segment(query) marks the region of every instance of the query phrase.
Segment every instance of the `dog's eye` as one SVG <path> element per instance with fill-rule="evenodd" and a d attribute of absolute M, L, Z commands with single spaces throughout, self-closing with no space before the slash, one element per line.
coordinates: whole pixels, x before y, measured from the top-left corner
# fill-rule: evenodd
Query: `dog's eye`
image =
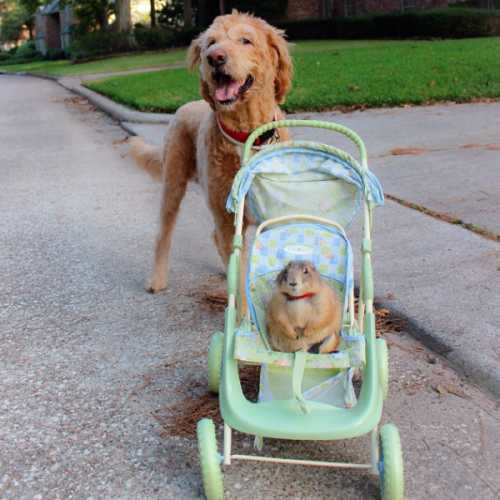
<path fill-rule="evenodd" d="M 251 40 L 250 40 L 246 38 L 242 38 L 241 41 L 242 43 L 246 45 L 248 44 L 252 44 Z"/>
<path fill-rule="evenodd" d="M 209 47 L 215 44 L 215 40 L 209 40 L 207 46 Z"/>

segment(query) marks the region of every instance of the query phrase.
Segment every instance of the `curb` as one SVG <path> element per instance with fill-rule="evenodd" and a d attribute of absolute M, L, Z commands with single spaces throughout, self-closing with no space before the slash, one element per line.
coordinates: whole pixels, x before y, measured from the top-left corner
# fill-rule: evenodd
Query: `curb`
<path fill-rule="evenodd" d="M 4 74 L 14 76 L 26 76 L 51 80 L 56 82 L 63 87 L 86 99 L 97 108 L 118 122 L 127 133 L 135 134 L 130 128 L 122 125 L 122 122 L 157 124 L 169 124 L 173 118 L 174 114 L 146 113 L 132 110 L 105 97 L 85 87 L 81 83 L 81 78 L 77 76 L 73 76 L 63 77 L 55 75 L 27 72 L 12 72 L 1 70 L 0 74 Z"/>
<path fill-rule="evenodd" d="M 165 114 L 145 113 L 131 110 L 125 106 L 115 103 L 107 98 L 81 85 L 77 85 L 70 90 L 83 97 L 99 109 L 117 121 L 123 126 L 121 122 L 160 124 L 168 124 L 173 119 L 173 115 L 169 114 Z M 58 81 L 59 85 L 64 85 Z"/>

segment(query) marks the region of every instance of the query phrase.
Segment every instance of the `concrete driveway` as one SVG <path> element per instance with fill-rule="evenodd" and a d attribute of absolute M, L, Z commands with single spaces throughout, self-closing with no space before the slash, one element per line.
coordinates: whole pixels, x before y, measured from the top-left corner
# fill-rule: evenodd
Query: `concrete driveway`
<path fill-rule="evenodd" d="M 126 133 L 79 98 L 50 81 L 7 75 L 0 76 L 0 212 L 3 216 L 0 231 L 0 373 L 2 380 L 0 406 L 0 499 L 203 499 L 195 439 L 165 435 L 163 424 L 172 405 L 191 393 L 194 400 L 206 391 L 206 353 L 212 333 L 223 327 L 223 313 L 209 306 L 211 298 L 225 291 L 224 271 L 211 241 L 212 224 L 196 185 L 190 187 L 173 240 L 169 291 L 152 297 L 142 288 L 148 273 L 156 229 L 159 187 L 133 166 L 125 154 Z M 396 423 L 402 435 L 407 499 L 499 498 L 500 427 L 497 401 L 483 394 L 444 360 L 404 333 L 385 335 L 391 347 L 391 387 L 383 419 Z M 225 498 L 268 499 L 279 497 L 298 499 L 378 499 L 377 478 L 362 472 L 252 464 L 241 464 L 224 470 Z M 326 460 L 368 460 L 366 439 L 335 443 L 299 443 L 268 440 L 264 451 L 274 455 Z M 382 267 L 390 248 L 389 241 L 378 250 L 377 259 Z M 251 437 L 237 442 L 238 451 L 251 452 Z M 455 393 L 435 391 L 439 385 L 455 388 Z M 383 279 L 379 289 L 393 290 Z M 480 313 L 474 312 L 477 322 L 485 320 Z M 403 286 L 393 273 L 394 286 Z"/>

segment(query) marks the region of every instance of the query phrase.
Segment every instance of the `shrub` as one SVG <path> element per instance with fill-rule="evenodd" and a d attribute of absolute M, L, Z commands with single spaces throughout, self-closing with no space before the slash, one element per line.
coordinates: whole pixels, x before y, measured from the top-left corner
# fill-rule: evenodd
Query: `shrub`
<path fill-rule="evenodd" d="M 407 13 L 398 13 L 372 14 L 342 18 L 336 18 L 316 20 L 275 22 L 277 28 L 285 29 L 289 40 L 310 39 L 331 39 L 335 38 L 354 39 L 379 38 L 409 38 L 422 37 L 445 38 L 469 38 L 494 36 L 500 34 L 500 12 L 481 9 L 453 8 L 443 8 Z"/>
<path fill-rule="evenodd" d="M 46 60 L 55 61 L 65 59 L 66 57 L 65 51 L 60 49 L 51 49 L 46 52 L 45 57 Z"/>
<path fill-rule="evenodd" d="M 13 58 L 12 57 L 9 53 L 4 52 L 0 52 L 0 61 L 2 62 L 7 61 Z"/>
<path fill-rule="evenodd" d="M 43 59 L 43 55 L 36 50 L 35 42 L 29 41 L 20 46 L 19 47 L 15 55 L 15 57 L 20 59 L 39 60 Z"/>
<path fill-rule="evenodd" d="M 174 43 L 175 36 L 173 32 L 160 28 L 149 29 L 145 28 L 135 28 L 134 33 L 135 38 L 139 50 L 163 50 L 171 47 Z"/>
<path fill-rule="evenodd" d="M 332 39 L 337 38 L 337 18 L 328 18 L 326 19 L 309 19 L 301 21 L 282 21 L 273 23 L 277 28 L 285 30 L 287 36 L 289 40 L 327 39 Z"/>
<path fill-rule="evenodd" d="M 184 29 L 175 33 L 174 38 L 174 45 L 178 47 L 189 46 L 192 40 L 194 39 L 201 33 L 205 30 L 205 28 L 197 27 L 192 28 Z"/>
<path fill-rule="evenodd" d="M 69 46 L 67 50 L 73 61 L 89 57 L 93 57 L 115 53 L 127 52 L 136 49 L 135 41 L 129 32 L 106 32 L 96 31 L 83 36 Z"/>

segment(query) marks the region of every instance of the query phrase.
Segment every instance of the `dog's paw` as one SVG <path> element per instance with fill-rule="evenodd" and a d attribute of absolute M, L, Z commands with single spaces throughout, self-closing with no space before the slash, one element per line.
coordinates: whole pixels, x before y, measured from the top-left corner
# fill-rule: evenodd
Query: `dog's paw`
<path fill-rule="evenodd" d="M 167 280 L 165 276 L 160 277 L 156 276 L 152 276 L 149 280 L 146 285 L 146 291 L 153 294 L 161 291 L 167 288 Z"/>

